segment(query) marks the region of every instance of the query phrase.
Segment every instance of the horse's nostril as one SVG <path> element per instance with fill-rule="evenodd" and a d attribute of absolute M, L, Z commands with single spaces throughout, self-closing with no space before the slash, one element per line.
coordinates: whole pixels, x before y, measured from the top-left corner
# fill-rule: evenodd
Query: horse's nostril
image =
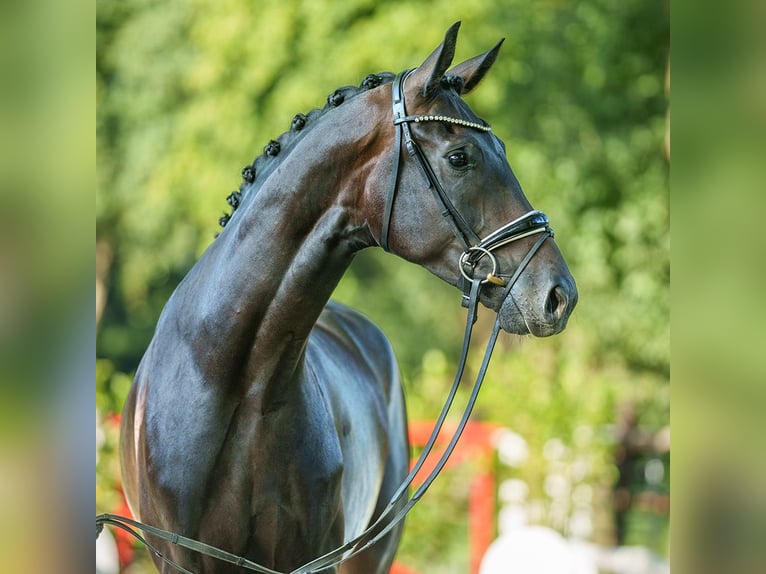
<path fill-rule="evenodd" d="M 556 321 L 560 320 L 565 312 L 567 303 L 567 296 L 562 286 L 556 285 L 550 292 L 546 302 L 545 310 L 547 315 L 551 317 Z"/>

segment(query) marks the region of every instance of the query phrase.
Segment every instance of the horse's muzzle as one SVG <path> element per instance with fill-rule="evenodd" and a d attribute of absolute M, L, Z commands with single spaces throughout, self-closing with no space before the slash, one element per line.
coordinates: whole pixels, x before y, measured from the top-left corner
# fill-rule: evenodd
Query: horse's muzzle
<path fill-rule="evenodd" d="M 578 292 L 573 278 L 568 275 L 549 281 L 545 287 L 539 286 L 523 281 L 512 289 L 508 297 L 502 303 L 498 312 L 501 328 L 507 332 L 522 335 L 531 334 L 537 337 L 545 337 L 559 333 L 565 329 L 570 316 L 578 301 Z"/>

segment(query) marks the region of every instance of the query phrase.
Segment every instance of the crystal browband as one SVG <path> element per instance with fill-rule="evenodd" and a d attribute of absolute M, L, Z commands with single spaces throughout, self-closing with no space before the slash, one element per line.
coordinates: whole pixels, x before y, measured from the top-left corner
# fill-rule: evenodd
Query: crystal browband
<path fill-rule="evenodd" d="M 395 120 L 395 123 L 399 123 L 412 121 L 416 123 L 430 121 L 437 121 L 450 123 L 487 132 L 491 131 L 491 127 L 488 125 L 443 115 L 415 115 L 413 116 L 408 116 Z"/>

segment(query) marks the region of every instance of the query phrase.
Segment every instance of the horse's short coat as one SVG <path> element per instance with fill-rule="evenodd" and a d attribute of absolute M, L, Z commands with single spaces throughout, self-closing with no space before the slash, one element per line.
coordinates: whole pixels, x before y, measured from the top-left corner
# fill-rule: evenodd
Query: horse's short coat
<path fill-rule="evenodd" d="M 365 80 L 364 89 L 343 89 L 332 96 L 326 110 L 295 118 L 290 134 L 272 143 L 244 175 L 243 194 L 229 200 L 237 208 L 224 229 L 176 289 L 162 313 L 153 338 L 138 369 L 124 409 L 121 446 L 124 487 L 134 514 L 142 521 L 224 549 L 279 571 L 291 570 L 357 536 L 382 511 L 408 471 L 406 416 L 398 370 L 390 344 L 376 327 L 358 313 L 327 300 L 358 250 L 379 244 L 386 195 L 392 174 L 393 140 L 390 75 Z M 503 144 L 493 133 L 441 122 L 411 127 L 440 181 L 470 225 L 482 235 L 531 208 L 506 160 Z M 506 331 L 546 336 L 563 330 L 577 297 L 573 279 L 552 239 L 547 240 L 507 298 L 491 285 L 483 293 L 482 302 L 498 312 Z M 390 224 L 389 251 L 423 266 L 453 285 L 459 280 L 457 261 L 462 249 L 443 221 L 415 164 L 404 162 L 396 184 L 398 189 Z M 405 87 L 410 113 L 429 113 L 480 121 L 460 97 L 475 87 L 491 65 L 499 47 L 452 68 L 450 75 L 461 80 L 441 81 L 451 64 L 458 29 L 453 25 L 440 46 L 407 79 Z M 401 534 L 398 526 L 380 543 L 339 567 L 342 573 L 387 573 Z M 151 538 L 169 557 L 196 573 L 240 572 L 237 567 Z M 497 255 L 506 272 L 517 265 L 526 247 L 513 245 Z"/>

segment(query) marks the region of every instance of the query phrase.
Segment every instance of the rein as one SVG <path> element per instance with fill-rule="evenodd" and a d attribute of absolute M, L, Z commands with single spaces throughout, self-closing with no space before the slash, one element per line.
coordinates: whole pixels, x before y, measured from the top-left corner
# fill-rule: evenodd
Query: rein
<path fill-rule="evenodd" d="M 466 327 L 457 371 L 448 395 L 426 444 L 414 466 L 379 517 L 359 535 L 337 548 L 287 573 L 282 573 L 210 545 L 118 515 L 104 514 L 96 516 L 96 537 L 100 534 L 104 524 L 110 524 L 126 531 L 138 539 L 159 558 L 183 574 L 194 574 L 163 554 L 139 534 L 139 530 L 193 551 L 263 574 L 311 574 L 347 561 L 375 544 L 399 524 L 422 497 L 440 473 L 454 450 L 469 419 L 485 376 L 500 329 L 499 316 L 495 320 L 478 374 L 458 426 L 436 465 L 413 495 L 402 505 L 403 498 L 431 452 L 454 400 L 464 372 L 482 286 L 488 283 L 504 287 L 502 302 L 508 297 L 513 287 L 533 257 L 547 238 L 554 236 L 547 217 L 542 212 L 534 210 L 502 226 L 482 239 L 477 235 L 455 207 L 440 184 L 426 158 L 411 135 L 408 122 L 441 121 L 489 132 L 489 125 L 438 115 L 406 115 L 403 83 L 412 70 L 399 73 L 393 84 L 393 112 L 396 131 L 394 167 L 390 192 L 386 201 L 380 245 L 387 251 L 390 222 L 398 181 L 402 139 L 410 156 L 416 159 L 437 202 L 452 231 L 466 247 L 458 262 L 463 292 L 463 305 L 467 307 Z M 497 262 L 492 252 L 509 243 L 534 234 L 541 234 L 508 280 L 497 272 Z M 491 269 L 484 277 L 474 275 L 480 260 L 489 258 Z"/>

